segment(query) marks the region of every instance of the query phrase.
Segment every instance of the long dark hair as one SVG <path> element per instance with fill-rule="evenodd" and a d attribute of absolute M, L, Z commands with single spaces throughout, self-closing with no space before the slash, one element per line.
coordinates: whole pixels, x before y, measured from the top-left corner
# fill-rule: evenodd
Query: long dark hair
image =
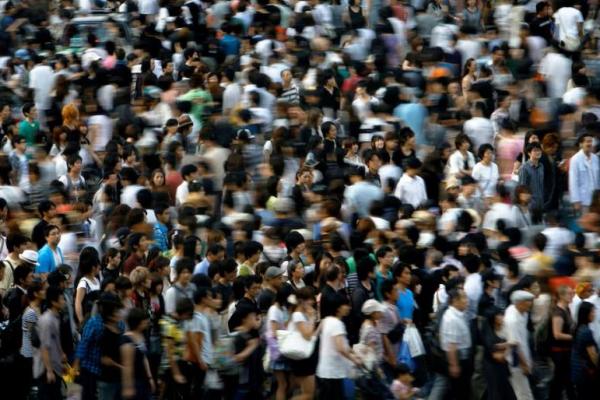
<path fill-rule="evenodd" d="M 580 327 L 588 325 L 591 321 L 590 322 L 590 317 L 595 307 L 592 303 L 584 301 L 580 305 L 578 311 L 577 318 L 578 316 L 577 322 L 576 333 L 580 328 Z"/>
<path fill-rule="evenodd" d="M 75 282 L 75 288 L 80 280 L 87 275 L 92 272 L 94 268 L 100 266 L 100 259 L 98 251 L 94 247 L 88 246 L 83 248 L 80 254 L 79 264 L 78 268 L 77 275 Z"/>

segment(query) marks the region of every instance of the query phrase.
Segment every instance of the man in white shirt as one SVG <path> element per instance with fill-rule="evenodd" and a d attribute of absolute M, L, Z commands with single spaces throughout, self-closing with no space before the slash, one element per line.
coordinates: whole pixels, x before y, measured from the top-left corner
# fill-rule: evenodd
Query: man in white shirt
<path fill-rule="evenodd" d="M 588 132 L 582 134 L 578 140 L 580 151 L 571 157 L 569 165 L 569 193 L 570 201 L 577 212 L 585 212 L 590 205 L 592 200 L 592 195 L 595 190 L 600 188 L 600 160 L 598 156 L 592 152 L 594 143 L 594 139 L 592 134 Z"/>
<path fill-rule="evenodd" d="M 223 115 L 227 115 L 241 102 L 242 98 L 242 89 L 240 85 L 235 80 L 235 70 L 231 68 L 226 68 L 223 74 L 221 83 L 226 86 L 223 93 L 222 107 Z"/>
<path fill-rule="evenodd" d="M 39 119 L 43 125 L 45 122 L 45 117 L 44 112 L 51 108 L 51 98 L 50 93 L 54 85 L 54 73 L 51 67 L 47 64 L 45 59 L 39 56 L 37 56 L 36 64 L 29 73 L 29 88 L 34 90 L 34 101 L 39 114 Z"/>
<path fill-rule="evenodd" d="M 555 212 L 549 212 L 545 217 L 546 222 L 549 226 L 541 232 L 547 239 L 547 243 L 544 250 L 545 254 L 552 257 L 556 260 L 560 257 L 565 250 L 574 240 L 574 234 L 568 229 L 560 226 L 557 213 Z"/>
<path fill-rule="evenodd" d="M 185 203 L 189 194 L 189 183 L 196 179 L 198 174 L 198 168 L 194 165 L 189 164 L 185 165 L 181 168 L 181 174 L 184 181 L 177 187 L 176 194 L 176 205 L 178 206 Z"/>
<path fill-rule="evenodd" d="M 576 8 L 569 6 L 565 7 L 561 7 L 553 16 L 555 23 L 555 35 L 557 34 L 559 42 L 562 44 L 568 45 L 568 40 L 575 39 L 580 40 L 583 36 L 583 26 L 584 20 L 581 12 Z"/>
<path fill-rule="evenodd" d="M 565 94 L 568 82 L 571 77 L 572 70 L 571 72 L 572 61 L 563 54 L 556 50 L 552 50 L 546 54 L 540 63 L 538 71 L 544 78 L 546 82 L 548 95 L 553 98 L 560 98 Z"/>
<path fill-rule="evenodd" d="M 469 254 L 462 258 L 461 261 L 467 273 L 464 285 L 464 290 L 467 296 L 469 305 L 466 311 L 466 318 L 470 321 L 476 318 L 480 299 L 483 293 L 483 282 L 481 274 L 479 272 L 481 265 L 481 261 L 479 257 L 473 254 Z"/>
<path fill-rule="evenodd" d="M 365 181 L 365 171 L 364 167 L 355 166 L 355 167 L 350 168 L 350 180 L 352 184 L 345 189 L 344 196 L 344 205 L 346 212 L 350 214 L 355 213 L 362 217 L 368 216 L 372 203 L 377 200 L 382 200 L 384 196 L 383 190 L 370 182 Z"/>
<path fill-rule="evenodd" d="M 472 344 L 471 331 L 465 313 L 468 306 L 468 298 L 464 291 L 453 289 L 448 293 L 449 301 L 449 307 L 444 313 L 441 321 L 439 337 L 441 349 L 446 353 L 448 364 L 449 386 L 450 395 L 449 398 L 460 399 L 468 399 L 470 391 L 470 383 L 472 367 Z"/>
<path fill-rule="evenodd" d="M 424 181 L 421 177 L 417 175 L 422 164 L 418 158 L 412 158 L 407 161 L 406 170 L 398 182 L 395 190 L 394 195 L 404 203 L 410 204 L 413 208 L 417 208 L 427 200 L 427 195 Z"/>
<path fill-rule="evenodd" d="M 511 217 L 511 212 L 512 208 L 511 205 L 507 204 L 503 201 L 507 193 L 503 186 L 501 185 L 497 188 L 501 190 L 492 198 L 492 205 L 484 217 L 482 227 L 483 231 L 487 236 L 497 232 L 497 223 L 500 219 L 504 220 L 506 227 L 513 227 L 515 224 Z"/>
<path fill-rule="evenodd" d="M 484 117 L 485 113 L 485 104 L 481 101 L 477 101 L 471 109 L 472 118 L 464 122 L 463 131 L 470 139 L 473 145 L 473 151 L 477 152 L 482 144 L 490 144 L 494 143 L 495 137 L 494 127 L 490 119 Z"/>
<path fill-rule="evenodd" d="M 510 299 L 512 304 L 506 309 L 504 321 L 506 337 L 507 341 L 513 348 L 508 357 L 511 372 L 510 381 L 516 396 L 520 400 L 534 400 L 529 383 L 528 376 L 532 370 L 533 364 L 531 351 L 529 345 L 529 335 L 527 327 L 528 318 L 528 314 L 533 304 L 534 295 L 526 291 L 520 290 L 513 292 Z"/>

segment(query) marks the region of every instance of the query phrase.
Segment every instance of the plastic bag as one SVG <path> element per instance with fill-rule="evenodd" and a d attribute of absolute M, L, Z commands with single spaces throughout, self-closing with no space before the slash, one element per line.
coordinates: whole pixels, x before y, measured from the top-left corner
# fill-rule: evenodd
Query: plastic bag
<path fill-rule="evenodd" d="M 396 358 L 398 364 L 404 364 L 408 367 L 411 372 L 414 372 L 416 365 L 410 353 L 408 344 L 404 341 L 402 341 L 399 347 Z"/>
<path fill-rule="evenodd" d="M 405 330 L 403 338 L 403 342 L 407 343 L 411 356 L 414 358 L 425 354 L 425 349 L 420 335 L 417 329 L 414 325 L 408 325 Z"/>

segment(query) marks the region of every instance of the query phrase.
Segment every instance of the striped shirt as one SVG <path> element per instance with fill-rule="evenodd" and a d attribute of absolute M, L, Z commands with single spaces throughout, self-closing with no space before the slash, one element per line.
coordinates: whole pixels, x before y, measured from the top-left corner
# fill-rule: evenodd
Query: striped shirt
<path fill-rule="evenodd" d="M 28 358 L 32 358 L 33 356 L 34 349 L 31 342 L 31 330 L 38 320 L 39 316 L 35 309 L 34 310 L 30 305 L 25 311 L 22 318 L 22 329 L 23 335 L 21 348 L 20 353 L 23 357 Z"/>
<path fill-rule="evenodd" d="M 300 96 L 298 87 L 294 85 L 287 89 L 282 89 L 282 92 L 280 96 L 279 95 L 279 100 L 286 103 L 294 105 L 298 105 L 300 101 Z"/>

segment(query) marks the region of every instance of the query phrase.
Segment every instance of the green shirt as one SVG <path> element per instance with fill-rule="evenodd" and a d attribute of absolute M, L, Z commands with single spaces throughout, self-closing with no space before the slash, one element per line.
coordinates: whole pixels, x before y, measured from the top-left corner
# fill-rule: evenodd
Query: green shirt
<path fill-rule="evenodd" d="M 35 145 L 35 138 L 40 130 L 39 121 L 33 121 L 31 124 L 28 120 L 24 120 L 19 123 L 19 127 L 18 134 L 21 136 L 25 137 L 28 146 L 32 146 Z"/>
<path fill-rule="evenodd" d="M 192 89 L 178 98 L 177 100 L 184 101 L 190 101 L 192 105 L 191 113 L 196 120 L 202 122 L 204 119 L 204 109 L 206 105 L 211 105 L 213 101 L 211 94 L 207 90 L 199 89 Z"/>

